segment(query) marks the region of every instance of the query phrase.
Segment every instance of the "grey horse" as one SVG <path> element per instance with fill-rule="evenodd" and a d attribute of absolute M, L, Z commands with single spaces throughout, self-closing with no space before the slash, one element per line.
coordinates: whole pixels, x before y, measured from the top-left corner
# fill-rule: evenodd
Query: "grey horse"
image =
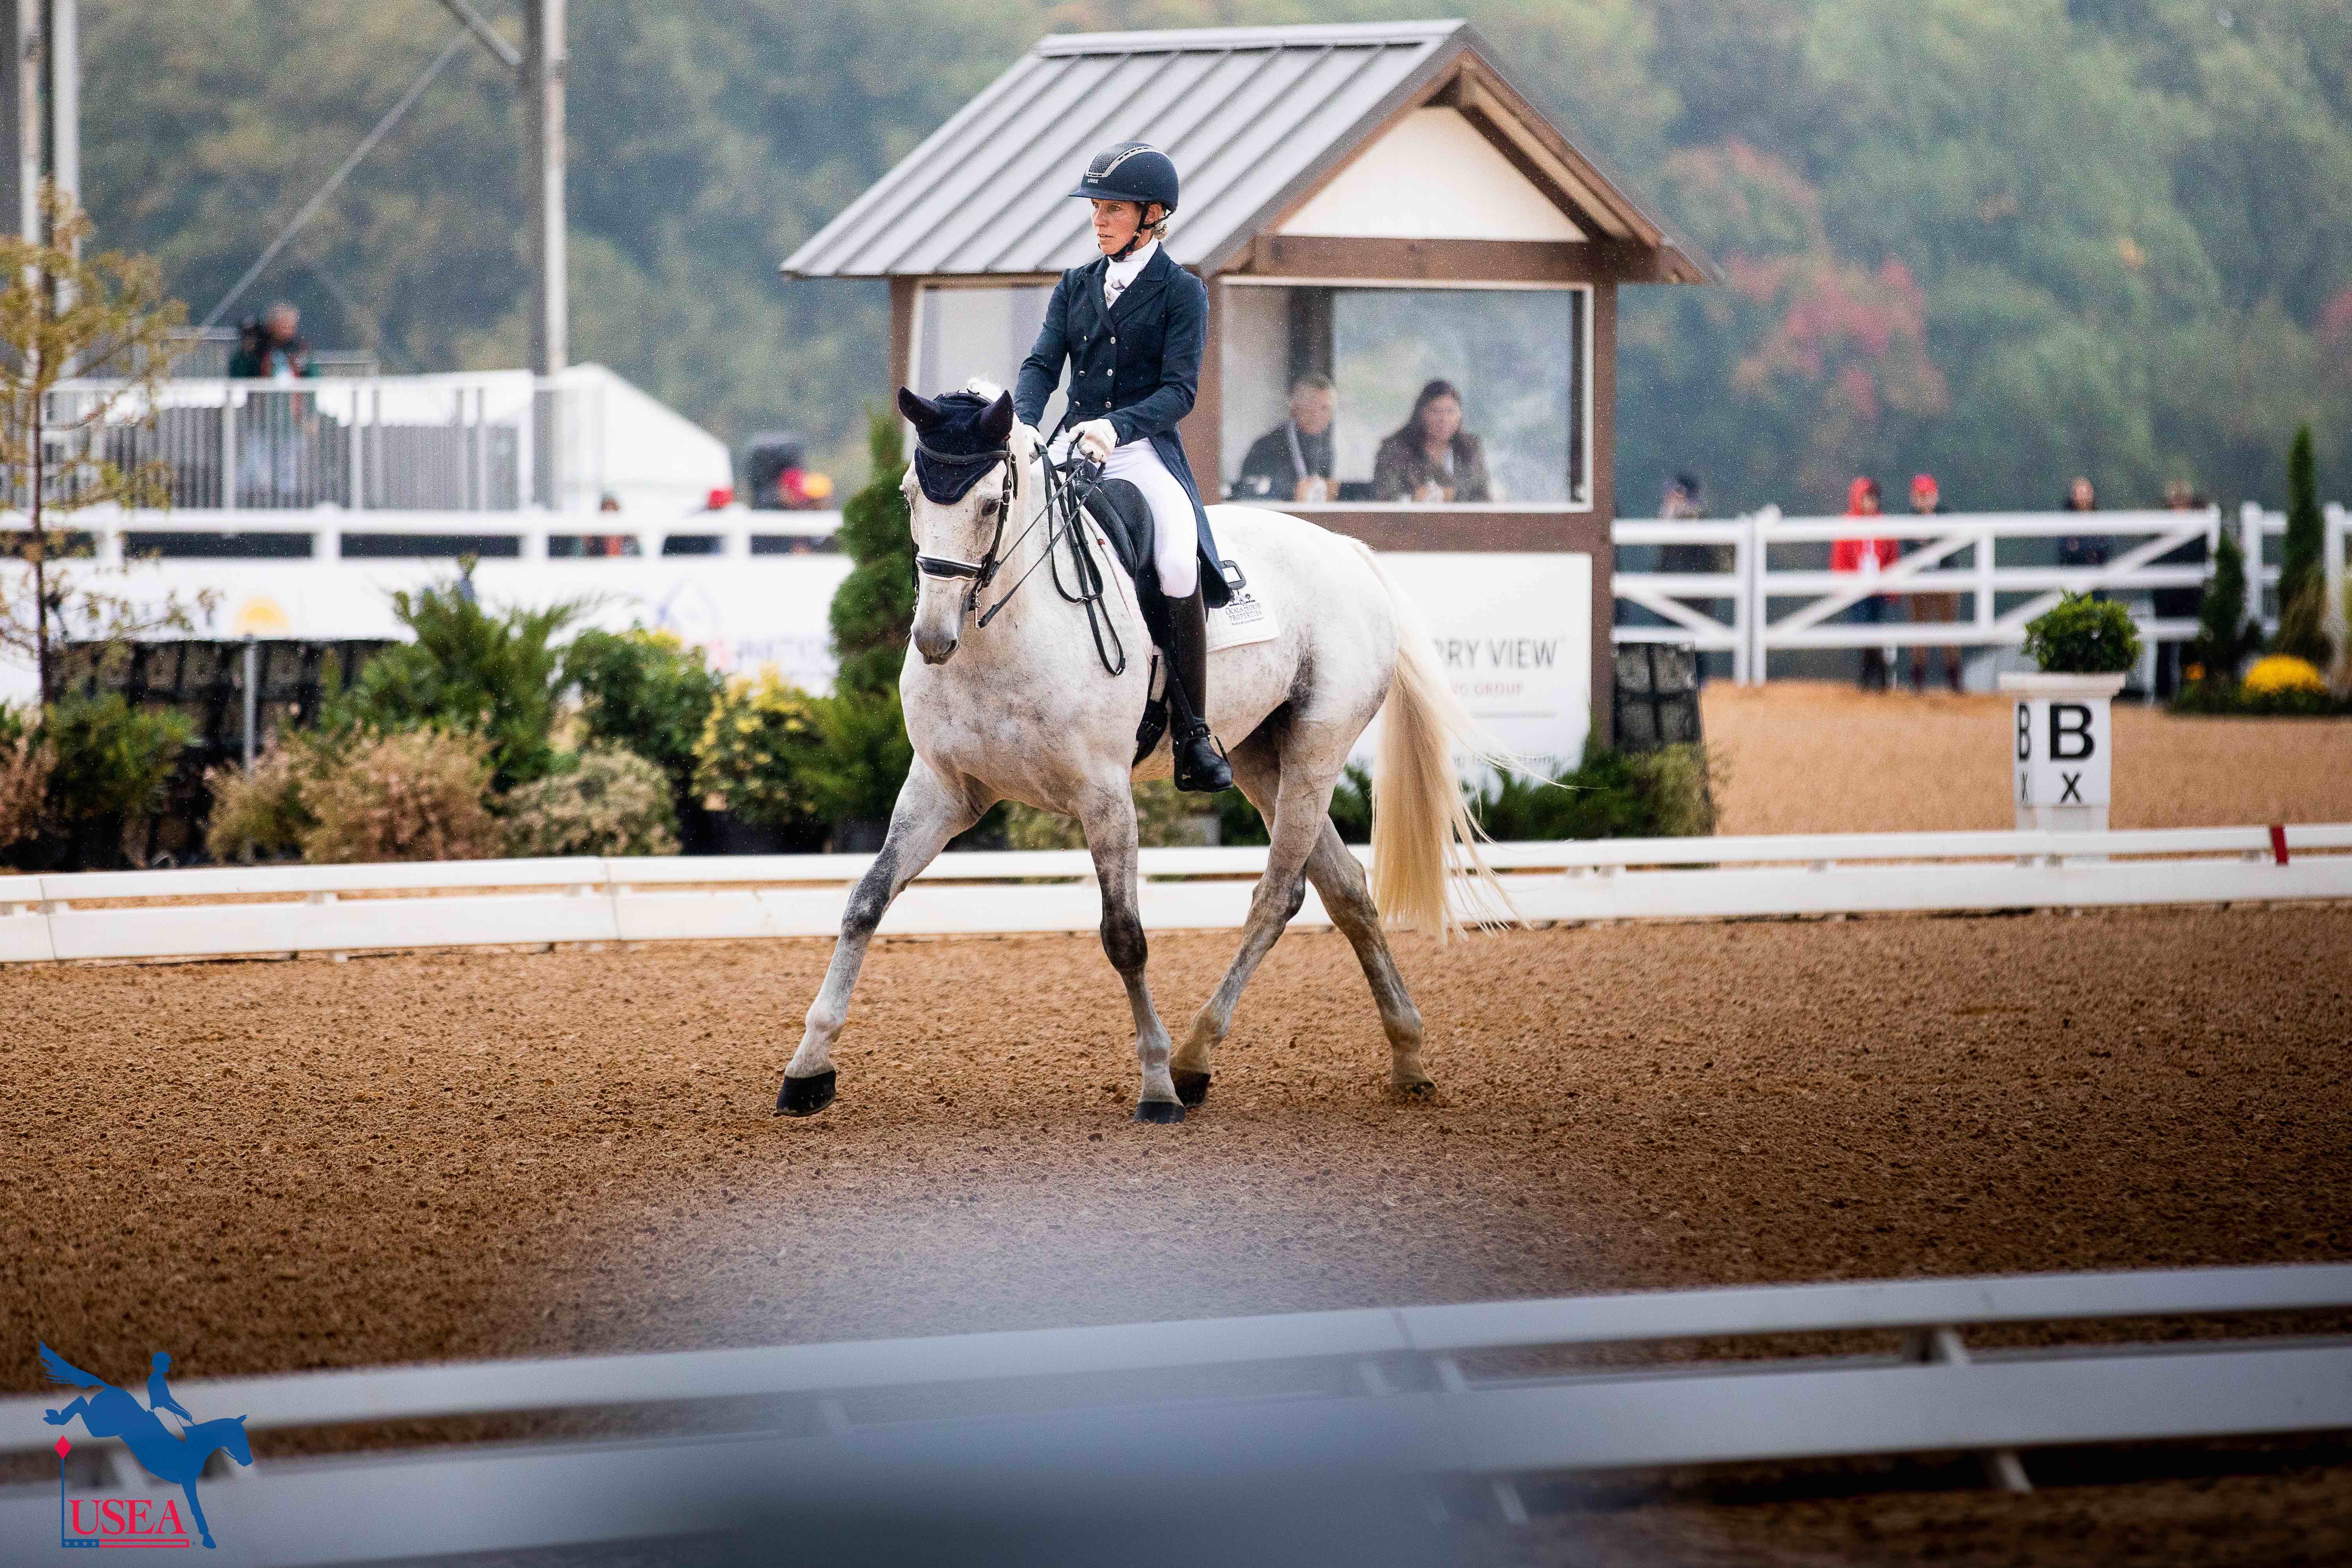
<path fill-rule="evenodd" d="M 1176 1047 L 1153 1006 L 1138 892 L 1138 835 L 1130 784 L 1169 773 L 1167 742 L 1136 764 L 1135 734 L 1151 678 L 1149 659 L 1131 656 L 1120 674 L 1107 674 L 1083 608 L 1033 581 L 980 626 L 967 578 L 922 575 L 900 690 L 914 757 L 879 852 L 849 897 L 835 952 L 781 1089 L 779 1114 L 813 1115 L 833 1102 L 837 1077 L 831 1058 L 869 942 L 898 892 L 1001 798 L 1073 816 L 1082 826 L 1101 893 L 1101 941 L 1130 1001 L 1140 1078 L 1137 1121 L 1177 1122 L 1208 1093 L 1212 1051 L 1226 1038 L 1241 993 L 1313 885 L 1364 968 L 1390 1045 L 1392 1089 L 1414 1096 L 1433 1087 L 1422 1061 L 1423 1026 L 1384 938 L 1381 921 L 1446 933 L 1461 923 L 1449 884 L 1465 873 L 1498 896 L 1460 792 L 1454 752 L 1496 759 L 1499 752 L 1454 694 L 1419 615 L 1366 546 L 1294 517 L 1251 507 L 1211 508 L 1220 547 L 1245 564 L 1249 590 L 1276 619 L 1277 637 L 1213 654 L 1209 724 L 1228 750 L 1237 784 L 1268 821 L 1271 841 L 1234 963 Z M 979 483 L 951 505 L 932 501 L 906 476 L 916 549 L 937 561 L 981 563 L 996 542 L 1009 541 L 988 605 L 1051 548 L 1049 526 L 1027 527 L 1045 504 L 1048 455 L 998 394 L 982 426 L 1008 449 L 1001 478 Z M 1373 773 L 1373 843 L 1370 880 L 1328 819 L 1329 800 L 1352 749 L 1377 715 L 1382 718 Z M 1131 588 L 1113 564 L 1102 612 L 1129 650 L 1150 646 Z M 923 399 L 901 399 L 921 432 Z"/>

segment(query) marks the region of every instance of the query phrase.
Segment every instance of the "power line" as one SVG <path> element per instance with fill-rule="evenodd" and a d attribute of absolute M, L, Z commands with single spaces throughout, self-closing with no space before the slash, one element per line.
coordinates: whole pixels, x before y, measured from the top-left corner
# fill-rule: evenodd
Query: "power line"
<path fill-rule="evenodd" d="M 236 284 L 201 321 L 199 331 L 215 326 L 290 240 L 311 219 L 370 152 L 399 121 L 466 43 L 471 28 L 461 26 L 405 92 L 303 205 Z"/>

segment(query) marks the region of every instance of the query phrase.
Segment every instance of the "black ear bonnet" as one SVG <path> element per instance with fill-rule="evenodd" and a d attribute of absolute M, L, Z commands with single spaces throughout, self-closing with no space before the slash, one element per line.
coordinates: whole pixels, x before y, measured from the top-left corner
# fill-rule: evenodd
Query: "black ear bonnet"
<path fill-rule="evenodd" d="M 899 410 L 916 428 L 918 443 L 913 467 L 923 494 L 936 504 L 953 504 L 1008 458 L 1007 442 L 1013 420 L 1011 395 L 1002 393 L 992 401 L 974 393 L 959 391 L 928 400 L 903 387 L 898 395 Z"/>

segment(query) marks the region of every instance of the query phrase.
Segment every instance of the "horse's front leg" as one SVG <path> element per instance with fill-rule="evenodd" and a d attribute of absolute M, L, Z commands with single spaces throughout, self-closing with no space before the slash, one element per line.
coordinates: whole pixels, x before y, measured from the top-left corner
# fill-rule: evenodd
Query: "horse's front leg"
<path fill-rule="evenodd" d="M 883 847 L 848 900 L 839 936 L 823 985 L 806 1015 L 803 1040 L 786 1069 L 776 1113 L 805 1117 L 822 1111 L 834 1100 L 836 1077 L 829 1053 L 846 1020 L 851 995 L 871 936 L 899 890 L 934 859 L 950 839 L 976 822 L 986 805 L 975 805 L 971 793 L 942 783 L 918 755 L 898 798 Z"/>
<path fill-rule="evenodd" d="M 198 1499 L 195 1479 L 182 1482 L 194 1521 L 197 1528 L 203 1545 L 207 1548 L 215 1548 L 215 1543 L 211 1534 Z"/>
<path fill-rule="evenodd" d="M 1123 774 L 1091 794 L 1080 816 L 1095 866 L 1101 897 L 1101 937 L 1106 954 L 1126 985 L 1135 1028 L 1135 1046 L 1142 1079 L 1134 1119 L 1141 1122 L 1181 1122 L 1185 1114 L 1170 1071 L 1171 1039 L 1152 1004 L 1146 973 L 1148 944 L 1139 912 L 1137 829 L 1130 785 Z"/>

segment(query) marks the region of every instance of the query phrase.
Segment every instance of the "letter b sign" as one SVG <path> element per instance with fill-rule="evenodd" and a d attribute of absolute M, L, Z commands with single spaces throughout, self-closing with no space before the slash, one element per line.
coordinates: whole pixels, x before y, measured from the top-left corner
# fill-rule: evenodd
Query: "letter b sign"
<path fill-rule="evenodd" d="M 2111 801 L 2111 718 L 2109 702 L 2104 699 L 2088 700 L 2020 695 L 2014 706 L 2014 804 L 2021 808 L 2063 806 L 2105 807 Z"/>

